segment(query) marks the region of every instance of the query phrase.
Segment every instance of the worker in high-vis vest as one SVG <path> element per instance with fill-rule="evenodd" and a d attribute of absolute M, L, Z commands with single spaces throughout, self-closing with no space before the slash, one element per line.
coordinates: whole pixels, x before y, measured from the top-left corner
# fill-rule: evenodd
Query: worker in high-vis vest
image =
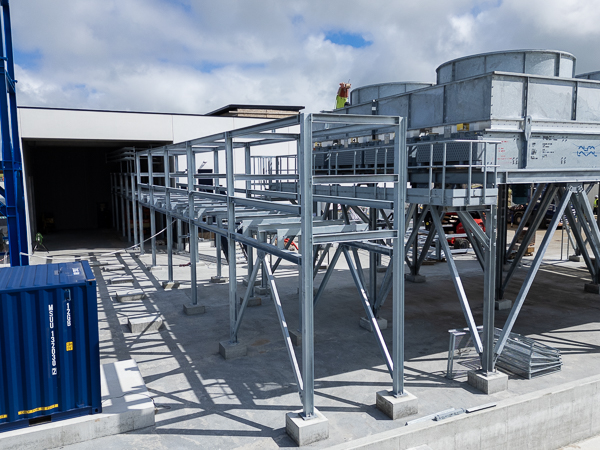
<path fill-rule="evenodd" d="M 348 101 L 349 96 L 349 92 L 351 85 L 350 83 L 340 83 L 340 86 L 337 93 L 336 100 L 336 104 L 335 109 L 343 108 Z"/>

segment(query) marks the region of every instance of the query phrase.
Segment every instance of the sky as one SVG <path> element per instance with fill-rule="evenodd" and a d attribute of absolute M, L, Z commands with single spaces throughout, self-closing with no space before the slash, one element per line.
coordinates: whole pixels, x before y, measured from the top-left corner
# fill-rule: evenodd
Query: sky
<path fill-rule="evenodd" d="M 600 70 L 600 0 L 197 0 L 12 0 L 11 7 L 15 69 L 17 81 L 17 101 L 20 106 L 203 114 L 229 104 L 271 104 L 304 106 L 308 112 L 333 109 L 339 83 L 350 81 L 353 87 L 393 81 L 435 81 L 435 69 L 444 62 L 467 55 L 513 49 L 547 49 L 567 51 L 577 56 L 576 73 Z"/>

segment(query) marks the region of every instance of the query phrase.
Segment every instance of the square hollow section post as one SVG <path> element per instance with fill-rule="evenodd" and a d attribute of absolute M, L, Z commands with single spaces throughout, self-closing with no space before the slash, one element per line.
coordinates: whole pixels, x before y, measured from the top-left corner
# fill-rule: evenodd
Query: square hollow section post
<path fill-rule="evenodd" d="M 497 205 L 491 205 L 485 221 L 488 245 L 488 249 L 485 251 L 484 258 L 485 258 L 483 312 L 483 351 L 481 356 L 482 368 L 485 374 L 494 373 L 494 324 L 496 285 L 497 276 L 496 269 L 497 260 L 496 256 L 497 246 Z"/>
<path fill-rule="evenodd" d="M 135 160 L 130 162 L 131 167 L 129 173 L 130 171 L 131 193 L 131 205 L 133 233 L 134 245 L 138 245 L 139 243 L 138 237 L 137 216 L 136 186 L 135 179 L 136 174 L 135 169 Z"/>
<path fill-rule="evenodd" d="M 394 273 L 393 280 L 393 346 L 392 351 L 393 377 L 392 395 L 401 397 L 404 393 L 404 336 L 405 332 L 404 317 L 405 302 L 404 295 L 404 266 L 405 250 L 404 246 L 405 224 L 406 185 L 408 178 L 406 143 L 406 120 L 398 117 L 399 121 L 394 142 L 394 171 L 398 176 L 398 180 L 394 187 L 394 228 L 398 234 L 393 241 L 393 247 L 392 260 Z"/>
<path fill-rule="evenodd" d="M 124 186 L 124 180 L 123 167 L 121 163 L 121 173 L 118 174 L 120 185 L 119 195 L 120 199 L 121 218 L 122 232 L 122 236 L 124 237 L 126 236 L 125 209 Z"/>
<path fill-rule="evenodd" d="M 215 246 L 217 262 L 216 273 L 217 278 L 222 278 L 222 266 L 221 235 L 215 235 Z M 219 174 L 219 157 L 218 150 L 214 150 L 213 152 L 214 170 L 214 174 Z M 215 188 L 215 193 L 220 193 L 218 188 L 219 186 L 220 178 L 214 178 Z"/>
<path fill-rule="evenodd" d="M 136 165 L 137 187 L 138 200 L 139 236 L 139 241 L 140 255 L 144 255 L 145 251 L 144 246 L 144 233 L 143 222 L 144 224 L 143 215 L 143 208 L 141 200 L 142 195 L 141 194 L 141 158 L 140 154 L 136 153 L 135 156 Z"/>
<path fill-rule="evenodd" d="M 306 419 L 310 419 L 315 415 L 314 400 L 314 325 L 313 302 L 313 202 L 312 157 L 312 114 L 301 118 L 302 122 L 300 152 L 298 156 L 299 174 L 299 187 L 301 211 L 301 253 L 302 257 L 301 266 L 300 300 L 302 307 L 302 377 L 304 381 L 304 394 L 302 398 L 303 408 L 302 416 Z"/>
<path fill-rule="evenodd" d="M 235 215 L 235 208 L 234 199 L 235 195 L 233 139 L 229 133 L 225 133 L 225 141 L 226 178 L 227 200 L 227 231 L 229 270 L 229 292 L 230 326 L 230 343 L 237 343 L 237 339 L 236 324 L 238 312 L 237 299 L 236 247 L 235 234 L 236 230 Z"/>
<path fill-rule="evenodd" d="M 115 197 L 116 195 L 116 188 L 114 180 L 114 173 L 110 173 L 111 196 L 112 218 L 112 224 L 113 228 L 117 228 L 117 214 Z"/>
<path fill-rule="evenodd" d="M 128 160 L 125 165 L 126 169 L 126 173 L 123 174 L 124 181 L 125 185 L 125 196 L 126 218 L 126 229 L 127 241 L 130 242 L 131 240 L 131 226 L 130 228 L 131 221 L 130 198 L 130 194 L 131 192 L 129 184 L 129 180 L 130 164 Z"/>
<path fill-rule="evenodd" d="M 168 150 L 164 147 L 163 154 L 164 184 L 165 184 L 165 208 L 167 212 L 166 216 L 167 240 L 168 278 L 168 282 L 173 282 L 173 240 L 172 217 L 170 214 L 171 208 L 170 185 L 171 183 L 169 157 Z"/>
<path fill-rule="evenodd" d="M 369 254 L 369 300 L 376 318 L 378 317 L 378 312 L 374 306 L 376 304 L 377 292 L 377 257 L 375 252 L 370 251 Z M 375 208 L 369 208 L 369 222 L 370 220 L 369 229 L 372 230 L 377 230 L 377 218 L 378 210 Z"/>
<path fill-rule="evenodd" d="M 300 138 L 296 142 L 297 149 L 296 147 L 297 160 L 296 165 L 299 178 L 296 185 L 296 191 L 300 196 L 300 191 L 301 181 L 303 173 L 302 161 L 300 159 L 300 155 L 302 154 L 303 144 L 303 134 L 301 129 Z M 298 331 L 302 334 L 303 313 L 302 290 L 302 263 L 299 266 L 299 274 L 298 279 L 299 284 L 298 289 L 299 294 L 298 309 L 299 307 L 298 316 Z M 301 252 L 302 250 L 302 238 L 301 234 L 298 238 L 298 247 Z M 304 126 L 303 118 L 300 119 L 301 128 Z M 298 203 L 300 202 L 300 198 L 297 198 Z"/>
<path fill-rule="evenodd" d="M 245 174 L 250 176 L 251 172 L 251 154 L 250 145 L 246 144 L 244 148 L 245 152 Z M 246 193 L 246 197 L 249 198 L 251 197 L 250 191 L 252 188 L 252 180 L 248 179 L 245 183 Z"/>
<path fill-rule="evenodd" d="M 183 226 L 181 218 L 177 218 L 176 223 L 177 249 L 178 253 L 184 250 L 183 245 Z M 175 155 L 173 160 L 174 162 L 174 166 L 173 170 L 176 174 L 180 172 L 180 162 L 179 155 Z M 172 186 L 176 187 L 177 179 L 175 179 Z"/>
<path fill-rule="evenodd" d="M 196 278 L 197 274 L 196 269 L 198 248 L 197 250 L 198 236 L 198 229 L 194 222 L 195 218 L 194 199 L 194 189 L 195 155 L 191 143 L 187 141 L 186 146 L 187 182 L 188 196 L 188 205 L 189 235 L 189 243 L 191 282 L 191 305 L 198 305 L 197 280 Z"/>
<path fill-rule="evenodd" d="M 503 296 L 503 292 L 501 288 L 503 280 L 503 266 L 506 258 L 507 234 L 508 195 L 508 184 L 498 185 L 498 208 L 497 212 L 498 220 L 497 236 L 496 240 L 497 244 L 496 249 L 496 263 L 495 267 L 496 273 L 496 280 L 495 293 L 496 301 L 502 300 Z"/>
<path fill-rule="evenodd" d="M 156 266 L 156 222 L 155 211 L 154 188 L 153 165 L 153 161 L 152 150 L 149 150 L 148 157 L 148 175 L 149 179 L 148 184 L 149 184 L 150 210 L 150 216 L 151 250 L 151 254 L 152 258 L 151 263 L 152 267 Z"/>

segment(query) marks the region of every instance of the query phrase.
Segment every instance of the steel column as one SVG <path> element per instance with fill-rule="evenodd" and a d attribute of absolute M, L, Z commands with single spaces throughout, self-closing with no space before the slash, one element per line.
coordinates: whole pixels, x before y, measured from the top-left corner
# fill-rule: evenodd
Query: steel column
<path fill-rule="evenodd" d="M 393 343 L 392 354 L 393 372 L 392 377 L 393 381 L 392 394 L 396 396 L 404 396 L 404 340 L 405 328 L 404 317 L 405 313 L 404 294 L 404 247 L 405 225 L 406 186 L 408 178 L 407 167 L 407 160 L 406 137 L 407 124 L 405 118 L 398 118 L 399 122 L 395 132 L 397 136 L 394 140 L 394 171 L 398 176 L 398 182 L 394 184 L 394 228 L 398 235 L 393 241 L 393 250 L 391 262 L 394 271 L 393 282 Z"/>
<path fill-rule="evenodd" d="M 124 179 L 125 189 L 125 199 L 126 215 L 126 219 L 127 241 L 131 243 L 131 216 L 129 196 L 130 195 L 129 180 L 129 172 L 122 174 Z M 129 168 L 129 161 L 127 161 L 126 165 L 127 171 Z"/>
<path fill-rule="evenodd" d="M 135 162 L 130 162 L 131 167 L 130 172 L 131 194 L 131 200 L 132 204 L 131 206 L 131 210 L 133 222 L 133 228 L 134 246 L 139 244 L 138 236 L 137 215 L 136 185 L 135 182 L 135 177 L 136 173 L 134 173 L 135 167 Z"/>
<path fill-rule="evenodd" d="M 197 264 L 198 244 L 198 229 L 194 222 L 195 218 L 194 199 L 193 192 L 195 191 L 194 184 L 195 153 L 190 142 L 186 142 L 186 149 L 187 178 L 188 202 L 189 237 L 190 268 L 191 282 L 191 301 L 192 305 L 198 305 L 197 280 L 197 273 L 196 268 Z"/>
<path fill-rule="evenodd" d="M 171 187 L 170 171 L 169 156 L 166 148 L 163 152 L 164 181 L 165 187 L 165 210 L 169 212 L 166 215 L 167 241 L 167 269 L 168 282 L 173 282 L 173 237 L 172 216 L 170 215 L 171 207 L 171 196 L 169 188 Z"/>
<path fill-rule="evenodd" d="M 125 206 L 124 181 L 124 177 L 123 173 L 119 173 L 121 174 L 118 174 L 120 185 L 120 191 L 119 191 L 121 211 L 122 230 L 122 236 L 125 237 L 126 235 L 126 221 Z"/>
<path fill-rule="evenodd" d="M 139 241 L 140 255 L 144 255 L 145 251 L 144 244 L 144 232 L 143 221 L 144 223 L 143 214 L 142 198 L 141 181 L 141 158 L 139 153 L 136 153 L 135 155 L 137 179 L 138 208 L 139 226 Z"/>
<path fill-rule="evenodd" d="M 225 158 L 226 162 L 227 204 L 227 222 L 228 232 L 227 237 L 228 245 L 229 279 L 229 304 L 230 326 L 230 343 L 237 343 L 237 335 L 235 332 L 235 328 L 238 312 L 237 291 L 236 254 L 236 242 L 233 235 L 236 233 L 235 214 L 235 205 L 233 199 L 235 195 L 234 176 L 234 167 L 233 140 L 230 133 L 225 133 L 225 141 L 226 151 Z"/>
<path fill-rule="evenodd" d="M 502 300 L 503 296 L 503 290 L 501 289 L 503 278 L 503 269 L 506 259 L 507 233 L 508 223 L 507 225 L 508 207 L 508 184 L 503 184 L 498 186 L 498 209 L 497 213 L 498 217 L 497 224 L 498 222 L 497 236 L 496 257 L 496 291 L 495 293 L 496 301 Z"/>
<path fill-rule="evenodd" d="M 312 269 L 313 253 L 313 194 L 312 171 L 312 114 L 305 118 L 302 114 L 301 117 L 302 124 L 298 159 L 301 214 L 301 256 L 300 298 L 302 309 L 302 378 L 304 382 L 303 409 L 302 416 L 306 419 L 314 418 L 314 328 L 313 295 L 313 273 Z"/>
<path fill-rule="evenodd" d="M 150 216 L 151 250 L 151 254 L 152 258 L 151 263 L 152 267 L 156 267 L 156 215 L 155 206 L 153 172 L 153 161 L 152 150 L 149 150 L 148 155 L 148 166 L 149 186 L 150 208 Z"/>
<path fill-rule="evenodd" d="M 483 345 L 481 357 L 482 368 L 485 373 L 490 373 L 494 371 L 494 326 L 496 282 L 496 264 L 497 260 L 496 256 L 497 240 L 496 230 L 497 222 L 497 209 L 496 205 L 491 205 L 486 217 L 487 248 L 484 249 L 484 258 L 485 262 L 484 277 L 483 318 Z"/>

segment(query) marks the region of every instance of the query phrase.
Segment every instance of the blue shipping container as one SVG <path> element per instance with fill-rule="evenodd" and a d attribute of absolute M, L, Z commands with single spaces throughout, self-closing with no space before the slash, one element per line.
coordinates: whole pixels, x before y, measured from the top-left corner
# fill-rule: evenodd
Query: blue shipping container
<path fill-rule="evenodd" d="M 101 413 L 101 396 L 97 302 L 95 277 L 87 261 L 80 262 L 16 267 L 0 269 L 0 431 L 77 416 Z"/>

